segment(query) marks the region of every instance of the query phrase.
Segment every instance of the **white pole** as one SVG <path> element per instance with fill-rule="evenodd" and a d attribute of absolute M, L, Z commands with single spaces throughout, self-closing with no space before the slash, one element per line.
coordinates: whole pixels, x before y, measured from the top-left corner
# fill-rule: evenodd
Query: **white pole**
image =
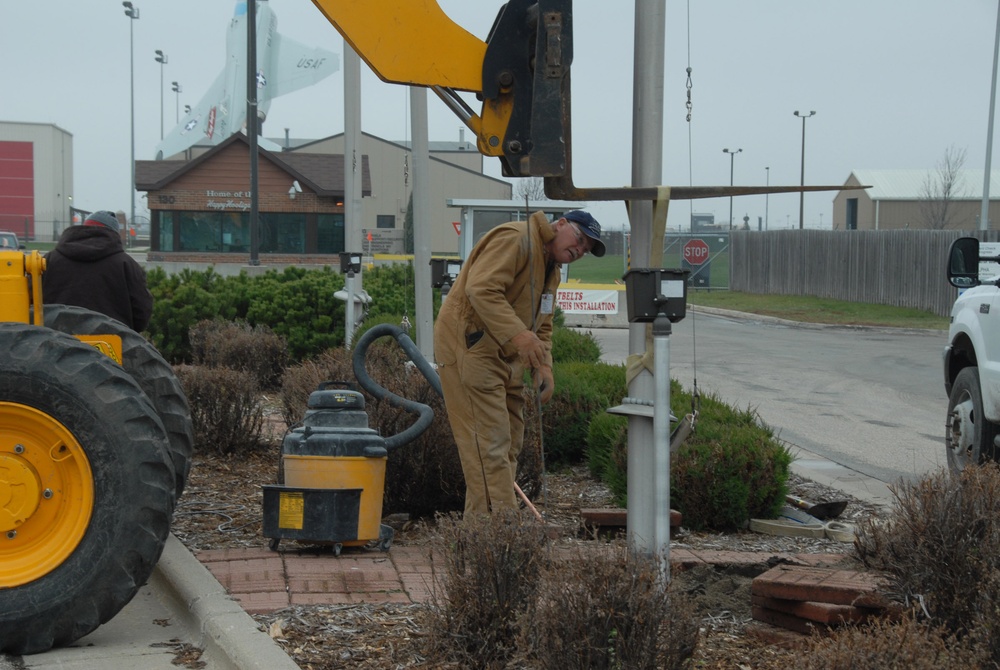
<path fill-rule="evenodd" d="M 635 44 L 633 90 L 632 181 L 634 186 L 654 186 L 662 184 L 663 106 L 665 26 L 665 0 L 635 0 Z M 628 426 L 628 507 L 627 534 L 632 548 L 641 553 L 652 554 L 655 550 L 654 511 L 652 507 L 655 483 L 652 423 L 647 417 L 630 416 Z M 634 200 L 631 204 L 632 268 L 649 268 L 652 248 L 652 202 Z M 654 379 L 648 370 L 642 369 L 628 386 L 629 397 L 651 401 L 654 395 Z M 644 355 L 646 324 L 634 323 L 629 326 L 629 355 Z M 662 248 L 656 255 L 658 263 L 662 253 Z"/>
<path fill-rule="evenodd" d="M 997 82 L 997 72 L 998 54 L 1000 54 L 1000 3 L 998 3 L 997 27 L 995 33 L 995 42 L 988 124 L 988 131 L 986 149 L 986 156 L 984 172 L 984 182 L 980 220 L 978 228 L 983 231 L 989 229 L 989 207 L 991 172 L 991 160 L 993 141 L 993 130 Z"/>
<path fill-rule="evenodd" d="M 430 206 L 428 122 L 426 89 L 422 87 L 411 87 L 410 92 L 413 175 L 413 218 L 416 345 L 426 360 L 434 360 L 433 336 L 433 297 L 430 272 L 430 255 L 431 221 Z"/>

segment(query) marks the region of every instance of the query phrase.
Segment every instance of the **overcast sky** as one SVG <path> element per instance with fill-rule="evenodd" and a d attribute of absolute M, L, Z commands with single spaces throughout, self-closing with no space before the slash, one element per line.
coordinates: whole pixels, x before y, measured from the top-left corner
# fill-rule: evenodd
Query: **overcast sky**
<path fill-rule="evenodd" d="M 666 22 L 663 182 L 674 185 L 729 185 L 731 165 L 736 185 L 799 184 L 802 123 L 792 112 L 817 111 L 806 123 L 805 183 L 842 185 L 853 169 L 935 168 L 950 146 L 967 151 L 965 168 L 984 168 L 997 5 L 985 0 L 909 0 L 905 2 L 769 0 L 668 0 Z M 74 135 L 74 205 L 86 209 L 130 209 L 130 22 L 134 31 L 136 158 L 151 160 L 160 137 L 161 91 L 156 48 L 167 53 L 162 96 L 166 133 L 174 124 L 177 105 L 196 105 L 224 64 L 226 31 L 235 0 L 134 0 L 141 17 L 132 23 L 117 0 L 50 0 L 43 2 L 4 2 L 0 15 L 0 121 L 53 123 Z M 573 174 L 577 186 L 622 186 L 631 182 L 634 3 L 578 0 L 574 3 L 573 122 Z M 269 137 L 319 138 L 343 132 L 343 72 L 339 71 L 316 86 L 274 100 L 263 133 Z M 362 130 L 390 140 L 410 139 L 407 87 L 382 83 L 362 64 Z M 310 0 L 270 0 L 282 35 L 342 54 L 343 41 Z M 766 217 L 770 228 L 798 227 L 798 194 L 734 198 L 734 219 Z M 440 0 L 443 10 L 471 32 L 484 40 L 501 2 L 494 0 Z M 671 203 L 669 227 L 686 227 L 691 211 L 714 213 L 717 221 L 729 220 L 729 198 Z M 461 123 L 433 94 L 428 94 L 430 141 L 457 140 Z M 831 228 L 833 192 L 805 195 L 805 227 Z M 608 229 L 627 225 L 622 203 L 591 203 L 591 209 Z M 692 66 L 693 121 L 685 122 L 686 68 Z M 485 159 L 487 174 L 501 175 L 497 159 Z M 179 100 L 171 90 L 172 80 L 181 84 Z M 137 214 L 146 214 L 145 201 L 138 199 Z M 721 149 L 744 150 L 732 159 Z"/>

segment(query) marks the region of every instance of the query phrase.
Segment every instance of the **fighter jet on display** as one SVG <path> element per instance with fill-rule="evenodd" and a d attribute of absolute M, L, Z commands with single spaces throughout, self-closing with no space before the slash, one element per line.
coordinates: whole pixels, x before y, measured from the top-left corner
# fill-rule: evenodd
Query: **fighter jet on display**
<path fill-rule="evenodd" d="M 247 47 L 247 0 L 238 0 L 233 17 L 229 25 L 226 42 L 227 58 L 224 68 L 202 99 L 157 146 L 155 159 L 159 160 L 179 154 L 195 144 L 218 144 L 235 133 L 245 130 L 247 106 Z M 267 0 L 258 0 L 256 11 L 256 39 L 258 116 L 264 121 L 272 99 L 316 83 L 338 70 L 340 61 L 335 53 L 319 48 L 309 48 L 277 33 L 277 19 Z"/>

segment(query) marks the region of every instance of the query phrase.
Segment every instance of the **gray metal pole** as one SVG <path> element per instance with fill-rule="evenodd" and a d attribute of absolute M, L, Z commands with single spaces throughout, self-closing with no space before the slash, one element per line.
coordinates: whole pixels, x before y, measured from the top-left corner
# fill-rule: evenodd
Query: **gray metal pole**
<path fill-rule="evenodd" d="M 428 360 L 434 360 L 433 333 L 433 297 L 430 272 L 431 225 L 429 172 L 430 168 L 429 159 L 427 96 L 426 88 L 411 87 L 410 92 L 413 174 L 413 214 L 416 344 L 422 355 Z"/>
<path fill-rule="evenodd" d="M 257 129 L 258 125 L 256 83 L 256 0 L 248 0 L 247 5 L 247 71 L 246 82 L 247 110 L 246 115 L 247 135 L 249 146 L 250 183 L 251 206 L 249 216 L 250 238 L 250 254 L 249 263 L 252 267 L 259 265 L 259 207 L 258 184 L 258 148 Z"/>
<path fill-rule="evenodd" d="M 655 382 L 653 427 L 654 465 L 654 495 L 652 501 L 654 512 L 654 522 L 653 549 L 663 556 L 664 577 L 669 581 L 670 507 L 670 469 L 671 465 L 670 452 L 670 374 L 669 369 L 671 324 L 668 318 L 662 314 L 657 316 L 652 325 L 654 356 Z"/>
<path fill-rule="evenodd" d="M 1000 54 L 1000 3 L 998 3 L 997 27 L 995 33 L 995 41 L 990 100 L 988 122 L 988 128 L 984 174 L 984 184 L 980 219 L 978 229 L 983 230 L 989 229 L 989 207 L 991 172 L 991 163 L 993 140 L 993 131 L 996 95 L 998 54 Z"/>
<path fill-rule="evenodd" d="M 345 42 L 343 51 L 344 55 L 344 125 L 344 175 L 345 251 L 364 255 L 364 246 L 362 206 L 362 153 L 360 149 L 361 135 L 361 59 L 351 46 Z M 353 295 L 362 295 L 363 287 L 364 262 L 362 268 L 354 275 L 353 290 L 349 292 L 348 300 L 353 311 Z M 347 323 L 348 333 L 346 341 L 350 342 L 353 332 L 354 325 L 352 321 Z"/>
<path fill-rule="evenodd" d="M 764 227 L 765 231 L 768 230 L 768 198 L 769 194 L 765 194 L 765 223 Z M 766 173 L 766 186 L 769 186 L 769 167 L 765 167 Z"/>
<path fill-rule="evenodd" d="M 801 160 L 800 186 L 804 186 L 804 168 L 805 146 L 805 123 L 806 119 L 811 117 L 817 113 L 811 110 L 808 114 L 801 114 L 797 109 L 793 114 L 802 119 L 802 129 Z M 799 229 L 803 229 L 804 225 L 804 191 L 800 191 L 799 224 Z"/>
<path fill-rule="evenodd" d="M 135 217 L 135 199 L 136 194 L 135 187 L 135 121 L 134 88 L 134 40 L 133 33 L 134 21 L 139 18 L 139 11 L 137 7 L 133 7 L 129 2 L 127 13 L 130 18 L 130 92 L 131 144 L 131 176 L 130 187 L 131 201 L 130 218 L 126 228 L 126 240 L 130 240 L 128 233 L 128 226 L 134 225 Z"/>
<path fill-rule="evenodd" d="M 633 92 L 632 183 L 636 186 L 657 186 L 662 182 L 663 111 L 665 23 L 665 0 L 636 0 Z M 647 417 L 631 415 L 628 421 L 628 510 L 627 531 L 631 547 L 637 551 L 649 554 L 655 551 L 655 513 L 653 506 L 655 483 L 655 468 L 653 448 L 653 422 Z M 632 268 L 649 268 L 652 237 L 652 203 L 648 201 L 631 201 Z M 642 369 L 628 386 L 629 397 L 652 402 L 654 394 L 654 378 L 648 370 Z M 629 325 L 629 354 L 641 356 L 645 351 L 646 324 L 634 323 Z M 662 250 L 658 250 L 656 258 L 661 258 Z"/>

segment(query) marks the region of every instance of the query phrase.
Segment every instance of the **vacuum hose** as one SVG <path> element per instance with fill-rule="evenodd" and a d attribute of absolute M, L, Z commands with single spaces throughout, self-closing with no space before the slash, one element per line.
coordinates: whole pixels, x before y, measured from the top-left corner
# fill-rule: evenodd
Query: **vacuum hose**
<path fill-rule="evenodd" d="M 352 361 L 354 373 L 360 386 L 376 398 L 387 401 L 390 405 L 418 415 L 417 421 L 407 429 L 385 440 L 385 449 L 389 452 L 416 439 L 431 425 L 434 417 L 432 408 L 425 404 L 403 398 L 383 387 L 372 379 L 365 368 L 365 361 L 369 345 L 377 339 L 387 335 L 392 335 L 438 395 L 443 396 L 439 377 L 434 369 L 423 356 L 412 340 L 402 329 L 391 324 L 379 324 L 366 331 L 359 339 L 355 345 Z"/>

